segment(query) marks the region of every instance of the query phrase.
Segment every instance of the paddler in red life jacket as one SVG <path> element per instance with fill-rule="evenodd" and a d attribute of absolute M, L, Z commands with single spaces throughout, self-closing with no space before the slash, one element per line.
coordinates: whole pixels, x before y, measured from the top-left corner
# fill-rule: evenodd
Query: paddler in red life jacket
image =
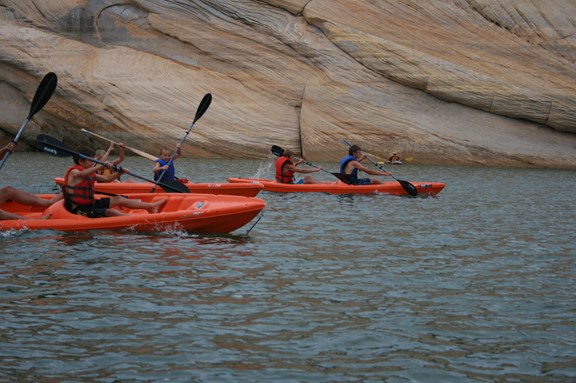
<path fill-rule="evenodd" d="M 358 171 L 362 171 L 370 175 L 391 176 L 391 173 L 384 171 L 378 171 L 364 167 L 360 162 L 366 158 L 361 149 L 358 145 L 353 145 L 349 147 L 349 154 L 340 161 L 340 173 L 349 176 L 352 181 L 355 185 L 361 185 L 378 184 L 383 183 L 379 180 L 374 178 L 358 178 Z"/>
<path fill-rule="evenodd" d="M 115 145 L 117 145 L 119 149 L 119 157 L 115 160 L 111 162 L 111 164 L 117 166 L 124 161 L 124 144 L 120 143 L 116 144 L 117 143 L 112 142 L 109 147 L 107 151 L 101 150 L 96 150 L 94 158 L 102 162 L 107 162 L 112 151 Z M 113 173 L 109 168 L 105 167 L 99 171 L 98 170 L 98 174 L 109 175 Z M 120 182 L 120 179 L 116 179 L 112 182 Z"/>
<path fill-rule="evenodd" d="M 96 181 L 101 182 L 110 182 L 119 178 L 121 174 L 127 173 L 128 169 L 123 169 L 122 172 L 115 172 L 110 175 L 103 175 L 96 173 L 106 167 L 113 167 L 109 162 L 107 166 L 100 164 L 95 166 L 91 158 L 84 157 L 84 159 L 76 153 L 73 157 L 75 165 L 69 168 L 65 174 L 63 190 L 66 209 L 72 213 L 86 216 L 90 218 L 96 218 L 108 216 L 115 216 L 128 215 L 120 211 L 112 208 L 116 206 L 125 207 L 132 209 L 145 209 L 152 213 L 156 213 L 160 211 L 168 199 L 164 198 L 151 203 L 147 203 L 137 199 L 130 199 L 120 196 L 115 196 L 108 198 L 102 198 L 96 199 L 94 195 L 94 184 Z M 76 151 L 84 156 L 88 156 L 84 153 L 93 153 L 93 151 L 85 147 L 81 147 Z"/>
<path fill-rule="evenodd" d="M 297 180 L 293 177 L 295 172 L 302 173 L 312 173 L 319 172 L 321 168 L 307 169 L 301 169 L 296 167 L 305 162 L 302 158 L 295 163 L 292 158 L 294 154 L 289 150 L 285 150 L 282 156 L 277 159 L 275 163 L 276 173 L 276 181 L 280 183 L 299 184 L 309 184 L 322 183 L 311 176 L 306 176 L 301 179 Z"/>

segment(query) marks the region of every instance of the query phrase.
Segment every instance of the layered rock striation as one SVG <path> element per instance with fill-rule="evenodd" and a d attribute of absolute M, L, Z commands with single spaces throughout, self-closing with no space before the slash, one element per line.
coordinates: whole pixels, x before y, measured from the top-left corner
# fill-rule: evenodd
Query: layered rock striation
<path fill-rule="evenodd" d="M 59 76 L 59 86 L 53 98 L 28 126 L 22 140 L 31 142 L 38 133 L 48 133 L 73 146 L 93 138 L 79 133 L 82 127 L 154 154 L 162 146 L 176 145 L 188 129 L 200 101 L 207 92 L 214 97 L 209 110 L 193 128 L 184 147 L 185 155 L 198 157 L 267 158 L 272 144 L 296 150 L 310 160 L 338 160 L 346 151 L 341 139 L 356 142 L 373 155 L 384 159 L 394 150 L 418 163 L 467 164 L 576 168 L 575 33 L 576 0 L 429 0 L 347 0 L 235 1 L 133 0 L 121 2 L 105 0 L 0 0 L 0 128 L 7 140 L 16 133 L 28 113 L 30 101 L 41 77 L 51 70 Z"/>

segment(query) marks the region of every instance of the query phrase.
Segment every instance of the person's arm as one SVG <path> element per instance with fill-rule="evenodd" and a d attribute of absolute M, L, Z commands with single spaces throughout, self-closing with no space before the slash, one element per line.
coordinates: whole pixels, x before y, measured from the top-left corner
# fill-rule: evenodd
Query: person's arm
<path fill-rule="evenodd" d="M 105 153 L 99 160 L 104 162 L 107 161 L 114 147 L 114 143 L 112 142 L 109 147 Z"/>
<path fill-rule="evenodd" d="M 154 166 L 153 171 L 155 173 L 162 172 L 160 171 L 166 170 L 168 169 L 168 165 L 164 165 L 163 167 L 160 163 L 161 162 L 156 161 Z"/>
<path fill-rule="evenodd" d="M 293 165 L 289 163 L 285 164 L 284 167 L 284 171 L 291 171 L 299 173 L 305 173 L 305 174 L 318 172 L 322 169 L 320 168 L 314 168 L 310 169 L 298 168 L 297 165 L 305 161 L 302 159 Z"/>
<path fill-rule="evenodd" d="M 0 150 L 0 159 L 4 158 L 4 157 L 8 151 L 9 152 L 12 153 L 13 152 L 15 148 L 15 144 L 13 142 L 9 142 L 6 146 L 1 149 Z"/>
<path fill-rule="evenodd" d="M 124 145 L 123 143 L 119 143 L 118 145 L 119 151 L 119 158 L 112 162 L 115 165 L 117 165 L 124 161 Z"/>
<path fill-rule="evenodd" d="M 391 176 L 391 173 L 386 171 L 379 171 L 368 168 L 356 161 L 351 161 L 353 166 L 357 169 L 371 175 L 390 176 Z"/>
<path fill-rule="evenodd" d="M 107 167 L 107 166 L 99 164 L 96 165 L 92 167 L 88 168 L 87 168 L 81 171 L 77 169 L 73 169 L 70 174 L 72 176 L 78 178 L 85 178 L 92 174 L 93 173 L 101 170 Z"/>
<path fill-rule="evenodd" d="M 129 170 L 125 169 L 122 169 L 122 172 L 115 172 L 111 174 L 107 175 L 96 174 L 95 177 L 96 181 L 101 182 L 111 182 L 120 178 L 121 175 L 126 173 Z"/>
<path fill-rule="evenodd" d="M 175 155 L 173 160 L 177 159 L 178 158 L 182 155 L 182 151 L 180 145 L 178 145 L 176 151 L 176 155 Z"/>
<path fill-rule="evenodd" d="M 318 172 L 322 169 L 318 168 L 310 168 L 306 169 L 302 168 L 295 168 L 294 172 L 303 173 L 313 173 Z"/>
<path fill-rule="evenodd" d="M 85 170 L 73 169 L 71 170 L 69 175 L 69 179 L 68 183 L 71 185 L 76 185 L 82 179 L 87 177 L 96 172 L 106 167 L 103 165 L 97 165 L 92 167 L 84 169 Z"/>

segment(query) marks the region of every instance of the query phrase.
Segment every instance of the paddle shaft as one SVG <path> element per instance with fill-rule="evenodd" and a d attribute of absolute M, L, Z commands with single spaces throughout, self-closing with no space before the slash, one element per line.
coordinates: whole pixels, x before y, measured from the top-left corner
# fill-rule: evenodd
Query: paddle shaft
<path fill-rule="evenodd" d="M 147 153 L 134 148 L 128 147 L 130 146 L 123 145 L 125 149 L 135 154 L 152 161 L 156 161 L 157 157 Z M 89 134 L 106 141 L 117 145 L 119 144 L 118 142 L 105 137 L 98 134 L 85 129 L 81 129 L 82 132 Z"/>
<path fill-rule="evenodd" d="M 51 97 L 55 90 L 57 85 L 57 77 L 54 73 L 50 72 L 44 76 L 35 93 L 28 116 L 27 117 L 12 141 L 15 145 L 16 144 L 31 119 L 37 112 L 41 110 Z M 0 169 L 2 168 L 5 162 L 10 155 L 10 151 L 6 151 L 5 155 L 0 161 Z"/>
<path fill-rule="evenodd" d="M 181 146 L 185 141 L 190 132 L 194 126 L 197 120 L 201 118 L 208 108 L 211 102 L 212 98 L 211 94 L 207 93 L 203 98 L 198 107 L 194 119 L 190 125 L 186 133 L 179 143 L 176 148 L 173 152 L 167 164 L 168 168 L 173 161 L 177 153 Z M 162 179 L 167 171 L 167 169 L 164 169 L 158 178 L 158 180 L 162 180 Z M 153 193 L 157 185 L 156 185 L 152 189 Z"/>

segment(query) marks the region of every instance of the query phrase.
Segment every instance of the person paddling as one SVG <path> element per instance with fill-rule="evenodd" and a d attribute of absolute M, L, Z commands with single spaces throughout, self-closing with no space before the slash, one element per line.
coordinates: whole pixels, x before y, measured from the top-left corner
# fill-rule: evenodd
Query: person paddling
<path fill-rule="evenodd" d="M 388 162 L 391 163 L 397 163 L 401 162 L 400 157 L 398 156 L 396 151 L 395 150 L 389 158 L 388 157 Z"/>
<path fill-rule="evenodd" d="M 160 157 L 156 161 L 153 169 L 154 175 L 154 180 L 161 182 L 170 182 L 176 180 L 175 172 L 175 168 L 174 161 L 182 155 L 182 150 L 178 144 L 176 153 L 171 162 L 170 160 L 173 154 L 173 151 L 165 147 L 161 149 Z"/>
<path fill-rule="evenodd" d="M 109 157 L 116 144 L 112 142 L 109 147 L 107 151 L 101 150 L 101 149 L 96 151 L 94 157 L 95 159 L 106 163 L 109 159 Z M 115 160 L 111 162 L 112 165 L 117 166 L 124 161 L 124 143 L 118 143 L 117 145 L 119 149 L 119 157 Z M 101 169 L 98 173 L 104 175 L 109 175 L 113 173 L 109 168 L 105 168 Z M 112 182 L 119 182 L 119 179 L 116 179 Z"/>
<path fill-rule="evenodd" d="M 366 157 L 358 145 L 353 145 L 349 147 L 348 155 L 343 158 L 340 163 L 340 173 L 349 176 L 351 181 L 356 185 L 379 184 L 383 182 L 375 178 L 358 178 L 358 171 L 362 171 L 370 175 L 391 176 L 391 173 L 386 171 L 377 171 L 363 166 L 360 162 L 364 160 Z"/>
<path fill-rule="evenodd" d="M 101 175 L 96 172 L 106 167 L 110 167 L 114 170 L 111 164 L 105 165 L 99 164 L 95 166 L 91 158 L 82 158 L 79 154 L 85 155 L 93 151 L 88 148 L 80 147 L 73 156 L 75 165 L 70 167 L 65 174 L 63 189 L 66 209 L 72 213 L 86 216 L 92 218 L 127 215 L 121 211 L 111 208 L 116 206 L 134 209 L 144 209 L 152 213 L 156 213 L 160 211 L 166 202 L 167 198 L 162 199 L 151 203 L 143 202 L 137 199 L 129 199 L 122 196 L 117 196 L 96 199 L 94 195 L 94 184 L 96 181 L 101 182 L 110 182 L 119 178 L 121 174 L 128 173 L 128 169 L 124 169 L 120 172 L 115 172 L 110 175 Z"/>
<path fill-rule="evenodd" d="M 276 181 L 282 183 L 311 184 L 322 183 L 311 176 L 306 176 L 302 179 L 296 180 L 294 176 L 294 172 L 303 173 L 310 173 L 319 172 L 322 168 L 306 169 L 298 168 L 299 165 L 305 162 L 305 160 L 301 159 L 296 162 L 293 161 L 293 153 L 288 149 L 284 151 L 282 156 L 277 159 L 275 163 L 276 171 Z"/>

